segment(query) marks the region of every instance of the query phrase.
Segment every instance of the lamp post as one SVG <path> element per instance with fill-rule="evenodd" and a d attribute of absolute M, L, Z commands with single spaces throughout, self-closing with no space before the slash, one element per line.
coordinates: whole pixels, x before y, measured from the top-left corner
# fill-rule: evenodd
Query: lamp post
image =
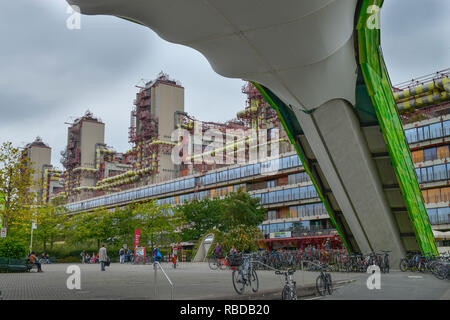
<path fill-rule="evenodd" d="M 30 251 L 29 249 L 30 253 L 29 251 L 30 255 L 32 250 L 33 236 L 33 230 L 38 228 L 37 227 L 37 226 L 35 222 L 32 222 L 31 231 L 30 248 L 29 246 Z"/>

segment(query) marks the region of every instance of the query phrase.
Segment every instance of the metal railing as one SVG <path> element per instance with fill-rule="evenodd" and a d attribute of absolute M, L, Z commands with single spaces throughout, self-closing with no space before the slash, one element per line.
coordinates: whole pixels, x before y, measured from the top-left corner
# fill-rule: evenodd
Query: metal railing
<path fill-rule="evenodd" d="M 161 270 L 169 283 L 169 284 L 171 288 L 171 300 L 173 300 L 174 294 L 174 285 L 173 283 L 164 270 L 161 265 L 158 261 L 156 261 L 153 263 L 154 269 L 154 280 L 155 294 L 155 298 L 156 298 L 158 294 L 157 289 L 157 273 L 158 265 Z"/>

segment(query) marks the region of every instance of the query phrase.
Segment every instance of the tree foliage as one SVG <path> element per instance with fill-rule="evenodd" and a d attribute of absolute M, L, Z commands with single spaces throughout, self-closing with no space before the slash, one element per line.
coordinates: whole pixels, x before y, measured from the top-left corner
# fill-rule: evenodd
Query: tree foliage
<path fill-rule="evenodd" d="M 256 247 L 257 241 L 261 239 L 262 234 L 257 226 L 263 222 L 265 218 L 266 210 L 259 203 L 259 199 L 252 198 L 248 193 L 241 189 L 237 191 L 229 194 L 223 199 L 216 198 L 212 200 L 206 199 L 201 201 L 195 200 L 190 203 L 186 203 L 178 208 L 184 215 L 187 222 L 187 227 L 183 229 L 183 240 L 197 240 L 213 229 L 219 230 L 220 237 L 225 243 L 224 247 L 228 250 L 233 243 L 240 250 L 246 251 Z"/>
<path fill-rule="evenodd" d="M 3 227 L 8 228 L 8 233 L 17 234 L 24 232 L 25 224 L 29 227 L 33 213 L 32 206 L 35 200 L 35 194 L 32 190 L 33 184 L 32 178 L 33 170 L 28 161 L 19 149 L 14 147 L 11 142 L 5 142 L 0 147 L 0 194 L 2 194 L 2 208 L 1 212 L 3 219 Z"/>
<path fill-rule="evenodd" d="M 266 209 L 265 209 L 259 205 L 259 199 L 253 198 L 246 192 L 240 189 L 236 192 L 231 193 L 222 201 L 222 211 L 220 215 L 221 218 L 222 230 L 225 231 L 233 230 L 235 227 L 243 225 L 248 226 L 257 226 L 265 220 Z"/>
<path fill-rule="evenodd" d="M 101 243 L 114 244 L 120 244 L 127 243 L 131 248 L 134 244 L 134 233 L 139 227 L 141 230 L 141 242 L 144 246 L 148 243 L 170 244 L 171 242 L 180 240 L 178 236 L 180 228 L 184 223 L 182 215 L 177 211 L 172 209 L 170 205 L 159 205 L 154 201 L 131 205 L 111 211 L 103 208 L 99 208 L 91 212 L 80 213 L 72 216 L 67 224 L 65 231 L 68 241 L 74 243 L 82 243 L 88 241 L 95 241 L 99 247 Z"/>
<path fill-rule="evenodd" d="M 184 216 L 187 222 L 187 227 L 183 229 L 183 240 L 201 239 L 205 232 L 213 228 L 219 228 L 221 225 L 221 219 L 220 215 L 222 211 L 222 204 L 220 199 L 206 199 L 201 201 L 198 200 L 194 200 L 179 207 L 178 209 Z"/>
<path fill-rule="evenodd" d="M 34 236 L 36 240 L 41 242 L 43 247 L 44 251 L 47 250 L 47 244 L 50 244 L 50 248 L 53 248 L 53 244 L 56 240 L 64 235 L 64 228 L 68 220 L 67 214 L 63 207 L 57 207 L 50 205 L 41 206 L 36 209 L 35 221 L 37 225 L 37 228 L 34 232 Z"/>
<path fill-rule="evenodd" d="M 221 243 L 224 249 L 227 253 L 231 248 L 234 245 L 238 251 L 243 252 L 250 252 L 255 251 L 258 247 L 257 241 L 263 239 L 263 235 L 261 231 L 257 226 L 238 225 L 233 227 L 226 233 L 222 232 L 217 240 Z"/>
<path fill-rule="evenodd" d="M 177 210 L 173 210 L 169 204 L 159 205 L 154 201 L 144 203 L 135 205 L 134 207 L 134 211 L 139 222 L 138 224 L 141 229 L 141 241 L 144 243 L 150 243 L 152 248 L 156 244 L 162 245 L 163 244 L 169 244 L 180 240 L 179 232 L 181 228 L 185 223 L 184 217 L 181 212 Z"/>

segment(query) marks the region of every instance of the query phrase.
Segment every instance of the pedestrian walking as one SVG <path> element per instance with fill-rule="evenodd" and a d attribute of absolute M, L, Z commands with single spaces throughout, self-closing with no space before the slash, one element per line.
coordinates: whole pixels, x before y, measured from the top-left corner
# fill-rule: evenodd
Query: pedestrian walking
<path fill-rule="evenodd" d="M 157 267 L 155 266 L 156 262 L 159 262 L 160 263 L 162 259 L 162 255 L 159 249 L 159 247 L 160 246 L 156 245 L 153 251 L 153 255 L 154 267 Z"/>
<path fill-rule="evenodd" d="M 178 253 L 180 245 L 179 243 L 178 243 L 174 245 L 173 250 L 173 267 L 176 268 L 177 264 Z"/>
<path fill-rule="evenodd" d="M 86 252 L 85 250 L 81 250 L 83 251 L 80 253 L 82 264 L 85 264 Z"/>
<path fill-rule="evenodd" d="M 107 263 L 108 259 L 107 254 L 107 250 L 104 244 L 103 244 L 101 248 L 99 250 L 99 258 L 101 267 L 101 271 L 105 271 L 105 264 Z"/>
<path fill-rule="evenodd" d="M 119 250 L 120 262 L 122 264 L 123 264 L 125 260 L 125 250 L 123 247 Z"/>

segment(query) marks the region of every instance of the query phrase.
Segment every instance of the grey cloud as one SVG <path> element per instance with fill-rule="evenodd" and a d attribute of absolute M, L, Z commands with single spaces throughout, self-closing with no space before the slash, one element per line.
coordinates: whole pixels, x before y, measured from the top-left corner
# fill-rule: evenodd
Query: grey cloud
<path fill-rule="evenodd" d="M 32 141 L 39 133 L 53 148 L 53 163 L 59 164 L 59 152 L 65 147 L 66 127 L 64 123 L 71 116 L 80 116 L 88 107 L 106 123 L 106 142 L 120 151 L 128 150 L 127 128 L 129 124 L 129 113 L 137 90 L 134 86 L 143 78 L 152 79 L 161 69 L 182 82 L 186 90 L 186 110 L 199 119 L 211 121 L 224 121 L 236 116 L 237 111 L 243 108 L 245 100 L 240 90 L 243 82 L 235 79 L 226 79 L 215 74 L 205 58 L 192 49 L 163 41 L 147 28 L 114 17 L 94 16 L 82 16 L 82 29 L 70 31 L 66 27 L 66 4 L 64 0 L 3 0 L 0 4 L 0 127 L 0 143 L 9 140 L 17 144 Z M 394 84 L 450 66 L 449 20 L 450 2 L 442 0 L 394 0 L 385 2 L 382 12 L 382 38 L 384 55 Z"/>

